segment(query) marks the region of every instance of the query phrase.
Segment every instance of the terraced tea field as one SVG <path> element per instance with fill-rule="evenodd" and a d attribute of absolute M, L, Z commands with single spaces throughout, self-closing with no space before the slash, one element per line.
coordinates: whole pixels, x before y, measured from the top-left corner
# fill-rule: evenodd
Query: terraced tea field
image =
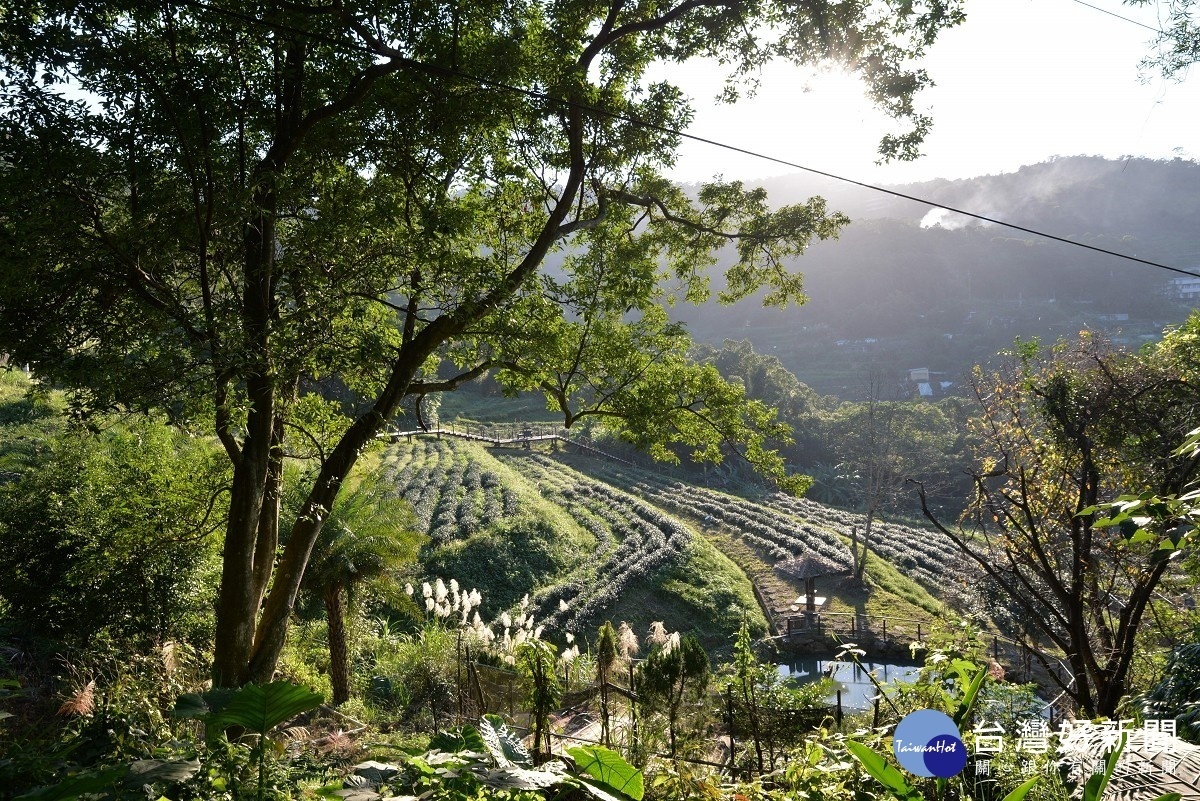
<path fill-rule="evenodd" d="M 383 463 L 402 496 L 412 503 L 429 539 L 420 556 L 425 574 L 456 578 L 462 585 L 480 587 L 493 615 L 529 594 L 537 620 L 566 631 L 591 632 L 605 619 L 626 620 L 644 631 L 653 620 L 665 620 L 670 628 L 695 631 L 714 645 L 728 641 L 745 614 L 755 629 L 765 632 L 766 622 L 755 601 L 749 581 L 736 565 L 682 522 L 638 498 L 535 452 L 493 450 L 474 443 L 420 438 L 389 448 Z"/>
<path fill-rule="evenodd" d="M 749 499 L 596 458 L 544 451 L 499 449 L 453 439 L 416 438 L 391 447 L 384 461 L 401 494 L 412 503 L 429 539 L 421 555 L 425 574 L 457 578 L 461 584 L 480 587 L 499 612 L 528 593 L 538 620 L 564 631 L 591 632 L 605 619 L 626 620 L 644 630 L 652 620 L 664 620 L 668 628 L 694 631 L 715 644 L 729 636 L 746 613 L 756 628 L 765 629 L 765 622 L 750 585 L 753 578 L 774 615 L 785 615 L 804 585 L 772 568 L 778 562 L 809 554 L 848 568 L 852 562 L 847 544 L 852 527 L 864 527 L 862 516 L 777 493 Z M 868 595 L 838 579 L 822 579 L 820 593 L 830 595 L 829 610 L 927 617 L 939 614 L 947 576 L 965 575 L 953 545 L 936 531 L 876 522 L 869 573 L 876 588 Z"/>

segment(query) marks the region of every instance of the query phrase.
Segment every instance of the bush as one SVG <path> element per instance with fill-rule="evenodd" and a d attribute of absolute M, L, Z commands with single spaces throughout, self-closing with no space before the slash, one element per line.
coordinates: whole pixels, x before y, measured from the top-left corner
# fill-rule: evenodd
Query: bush
<path fill-rule="evenodd" d="M 227 461 L 209 444 L 178 434 L 159 421 L 145 420 L 96 435 L 70 430 L 52 442 L 44 459 L 10 483 L 0 485 L 0 595 L 14 621 L 30 633 L 82 646 L 102 630 L 144 646 L 170 640 L 207 641 L 218 564 L 216 535 L 224 525 L 212 512 L 214 498 L 223 484 Z"/>

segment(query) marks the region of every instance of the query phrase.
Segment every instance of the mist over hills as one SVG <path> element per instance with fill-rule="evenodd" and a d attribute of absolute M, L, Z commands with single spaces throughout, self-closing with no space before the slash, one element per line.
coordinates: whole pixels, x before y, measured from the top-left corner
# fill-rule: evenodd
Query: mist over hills
<path fill-rule="evenodd" d="M 773 354 L 815 390 L 849 399 L 860 396 L 861 376 L 879 366 L 897 376 L 896 394 L 912 390 L 900 381 L 909 368 L 927 368 L 954 382 L 1020 337 L 1052 341 L 1087 329 L 1103 331 L 1118 344 L 1133 345 L 1156 338 L 1165 326 L 1181 321 L 1193 304 L 1172 281 L 1178 274 L 1065 244 L 819 176 L 799 175 L 761 181 L 775 204 L 799 202 L 816 193 L 853 219 L 838 241 L 817 242 L 796 264 L 803 273 L 810 302 L 788 310 L 763 309 L 755 298 L 725 308 L 713 303 L 676 307 L 674 315 L 688 322 L 696 339 L 718 345 L 724 339 L 749 339 L 758 351 Z M 956 180 L 940 180 L 888 188 L 1084 243 L 1200 273 L 1200 164 L 1180 159 L 1164 161 L 1071 156 L 1024 167 L 1015 172 Z"/>

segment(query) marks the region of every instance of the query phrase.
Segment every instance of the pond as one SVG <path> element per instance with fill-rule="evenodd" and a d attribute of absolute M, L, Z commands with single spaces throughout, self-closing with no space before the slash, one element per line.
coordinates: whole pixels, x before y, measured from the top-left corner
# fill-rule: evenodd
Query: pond
<path fill-rule="evenodd" d="M 877 691 L 866 673 L 872 671 L 877 682 L 886 687 L 892 680 L 910 684 L 916 680 L 921 666 L 916 663 L 870 661 L 868 657 L 862 659 L 862 668 L 852 662 L 835 660 L 830 656 L 806 655 L 791 655 L 787 663 L 777 664 L 781 677 L 791 678 L 801 683 L 814 682 L 828 676 L 837 683 L 828 700 L 832 705 L 836 700 L 836 689 L 842 689 L 842 709 L 857 711 L 870 709 Z"/>

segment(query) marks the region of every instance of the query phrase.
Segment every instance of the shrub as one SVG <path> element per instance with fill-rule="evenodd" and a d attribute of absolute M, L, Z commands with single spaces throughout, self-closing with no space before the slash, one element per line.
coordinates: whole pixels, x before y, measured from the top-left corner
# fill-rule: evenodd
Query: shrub
<path fill-rule="evenodd" d="M 154 420 L 143 420 L 96 435 L 72 430 L 53 442 L 45 460 L 13 482 L 0 486 L 0 594 L 14 619 L 33 633 L 81 645 L 103 630 L 144 645 L 178 639 L 201 643 L 207 639 L 217 569 L 216 540 L 224 522 L 212 513 L 212 502 L 226 478 L 227 460 L 207 443 L 187 437 Z"/>

